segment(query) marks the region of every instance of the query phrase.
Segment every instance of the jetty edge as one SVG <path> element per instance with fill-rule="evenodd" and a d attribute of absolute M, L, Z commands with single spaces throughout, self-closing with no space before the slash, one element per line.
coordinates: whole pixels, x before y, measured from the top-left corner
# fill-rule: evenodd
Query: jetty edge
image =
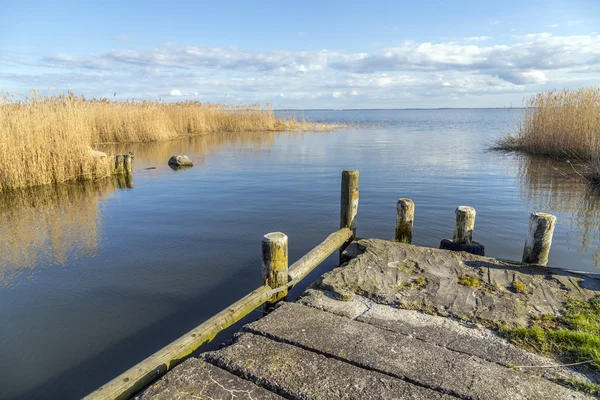
<path fill-rule="evenodd" d="M 348 370 L 346 376 L 361 380 L 390 381 L 389 385 L 407 394 L 421 393 L 418 398 L 436 398 L 442 393 L 461 398 L 503 398 L 492 394 L 505 394 L 519 399 L 538 394 L 547 398 L 587 398 L 581 394 L 554 383 L 542 374 L 527 374 L 513 369 L 510 365 L 548 365 L 557 363 L 512 346 L 481 326 L 475 327 L 473 332 L 457 334 L 468 345 L 479 334 L 481 347 L 498 342 L 519 357 L 513 358 L 526 364 L 490 359 L 490 355 L 468 354 L 482 359 L 477 362 L 494 364 L 493 373 L 507 378 L 508 390 L 495 390 L 493 383 L 485 379 L 482 384 L 490 384 L 491 391 L 462 386 L 458 389 L 420 381 L 407 375 L 409 371 L 393 371 L 373 367 L 370 355 L 360 362 L 350 357 L 353 353 L 376 353 L 379 345 L 370 338 L 390 329 L 389 324 L 406 325 L 406 312 L 413 313 L 408 320 L 419 320 L 420 327 L 436 333 L 436 326 L 458 322 L 444 318 L 449 316 L 474 323 L 495 321 L 521 326 L 530 318 L 545 311 L 560 313 L 568 292 L 586 300 L 600 293 L 600 280 L 596 276 L 566 272 L 538 265 L 505 262 L 473 254 L 426 248 L 407 244 L 412 235 L 402 234 L 402 244 L 375 239 L 355 240 L 358 205 L 358 171 L 343 171 L 342 178 L 340 228 L 294 264 L 287 268 L 287 235 L 277 232 L 263 236 L 263 285 L 229 307 L 87 396 L 86 399 L 115 399 L 130 398 L 146 388 L 140 398 L 164 398 L 178 383 L 208 399 L 206 390 L 239 390 L 222 385 L 227 382 L 264 395 L 254 398 L 273 398 L 265 389 L 291 397 L 327 398 L 318 395 L 317 376 L 311 393 L 309 381 L 298 387 L 298 371 L 281 369 L 282 376 L 265 377 L 273 358 L 299 361 L 319 355 L 311 365 L 324 369 L 322 378 L 343 379 L 330 369 Z M 283 305 L 264 318 L 243 328 L 229 347 L 190 360 L 156 384 L 148 386 L 191 356 L 223 330 L 263 304 L 272 307 L 278 300 Z M 339 257 L 347 263 L 316 281 L 296 303 L 281 302 L 286 292 L 338 249 L 342 249 Z M 493 290 L 503 284 L 508 271 L 532 286 L 530 302 L 524 300 L 525 294 Z M 269 324 L 264 332 L 251 328 L 262 323 L 288 326 L 288 334 L 315 336 L 306 343 L 277 335 Z M 552 367 L 551 378 L 596 382 L 574 369 Z M 464 370 L 433 371 L 433 375 L 447 376 L 447 382 L 455 382 L 462 373 L 474 374 L 487 369 L 467 364 L 461 366 Z M 460 354 L 464 352 L 429 339 L 433 347 L 419 350 L 411 356 L 417 364 L 424 362 L 417 353 L 427 351 L 437 354 L 441 348 Z M 541 308 L 533 304 L 541 298 L 535 295 L 538 286 L 543 293 L 554 293 L 555 297 Z M 355 330 L 364 330 L 362 339 L 371 345 L 348 348 L 349 343 L 356 343 Z M 337 337 L 340 342 L 315 348 L 324 336 Z M 470 286 L 459 283 L 467 276 L 481 284 Z M 577 282 L 578 290 L 565 289 L 565 280 Z M 396 316 L 390 320 L 373 316 L 373 311 Z M 257 354 L 237 354 L 237 349 L 253 348 Z M 321 323 L 333 321 L 342 336 Z M 351 398 L 365 398 L 362 394 L 349 387 Z M 394 340 L 402 341 L 407 334 L 400 330 Z M 487 315 L 484 310 L 507 311 L 496 315 Z M 427 315 L 414 310 L 429 312 L 429 318 L 443 319 L 420 321 Z M 339 362 L 321 364 L 323 356 Z M 543 254 L 551 241 L 544 237 Z M 389 362 L 394 363 L 394 352 L 388 352 Z M 215 373 L 225 379 L 220 383 L 214 380 Z M 458 354 L 448 353 L 448 360 L 455 360 Z M 551 282 L 545 287 L 536 285 L 545 280 Z M 515 396 L 511 390 L 528 395 L 524 397 Z M 496 370 L 498 364 L 511 371 Z M 253 359 L 252 366 L 240 364 Z M 474 222 L 468 226 L 472 237 Z M 439 341 L 448 340 L 438 332 Z M 413 342 L 406 344 L 406 349 L 412 349 Z M 490 303 L 482 307 L 481 298 Z M 524 302 L 524 307 L 510 307 Z M 486 273 L 489 282 L 482 284 Z M 370 254 L 375 261 L 366 262 Z"/>

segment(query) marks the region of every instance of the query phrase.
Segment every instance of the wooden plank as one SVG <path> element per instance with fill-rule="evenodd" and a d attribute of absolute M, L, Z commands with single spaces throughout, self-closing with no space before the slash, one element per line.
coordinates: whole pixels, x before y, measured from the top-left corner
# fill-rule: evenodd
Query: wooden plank
<path fill-rule="evenodd" d="M 272 295 L 272 289 L 266 285 L 257 289 L 173 342 L 85 397 L 89 400 L 106 399 L 127 399 L 142 390 L 148 385 L 186 359 L 203 345 L 209 342 L 220 332 L 236 322 L 269 299 Z"/>
<path fill-rule="evenodd" d="M 289 276 L 291 281 L 296 283 L 302 279 L 351 238 L 353 237 L 353 231 L 346 227 L 344 227 L 328 236 L 325 240 L 300 259 L 290 266 L 289 271 Z"/>

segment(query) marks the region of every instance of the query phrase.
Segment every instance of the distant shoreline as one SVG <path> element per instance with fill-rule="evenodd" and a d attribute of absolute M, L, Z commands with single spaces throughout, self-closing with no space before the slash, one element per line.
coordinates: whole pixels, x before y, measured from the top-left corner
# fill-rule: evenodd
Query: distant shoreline
<path fill-rule="evenodd" d="M 369 108 L 365 109 L 361 108 L 351 109 L 274 109 L 275 112 L 282 111 L 347 111 L 425 111 L 448 110 L 521 110 L 526 108 L 524 107 L 489 107 L 467 108 L 455 108 L 443 107 L 441 108 Z"/>

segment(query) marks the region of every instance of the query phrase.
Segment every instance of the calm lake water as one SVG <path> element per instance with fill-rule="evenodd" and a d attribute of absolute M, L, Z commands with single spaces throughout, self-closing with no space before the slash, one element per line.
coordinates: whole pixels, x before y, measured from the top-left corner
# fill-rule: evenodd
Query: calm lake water
<path fill-rule="evenodd" d="M 135 152 L 133 180 L 106 180 L 84 185 L 62 185 L 3 196 L 0 202 L 0 398 L 78 398 L 90 392 L 260 285 L 260 239 L 266 232 L 281 231 L 289 235 L 290 261 L 296 260 L 338 227 L 341 170 L 360 170 L 359 237 L 393 238 L 397 198 L 410 197 L 416 204 L 414 244 L 437 247 L 441 239 L 452 236 L 455 207 L 466 204 L 478 209 L 474 239 L 486 245 L 487 256 L 520 260 L 530 212 L 542 210 L 559 217 L 549 263 L 560 268 L 596 271 L 599 247 L 600 197 L 578 178 L 568 163 L 485 151 L 494 140 L 510 130 L 518 110 L 373 110 L 369 111 L 316 111 L 303 114 L 308 119 L 356 124 L 360 127 L 325 133 L 291 133 L 215 134 L 156 144 L 122 146 L 109 152 Z M 188 154 L 197 165 L 185 171 L 172 171 L 166 163 L 171 154 Z M 331 256 L 305 283 L 335 266 L 336 258 Z"/>

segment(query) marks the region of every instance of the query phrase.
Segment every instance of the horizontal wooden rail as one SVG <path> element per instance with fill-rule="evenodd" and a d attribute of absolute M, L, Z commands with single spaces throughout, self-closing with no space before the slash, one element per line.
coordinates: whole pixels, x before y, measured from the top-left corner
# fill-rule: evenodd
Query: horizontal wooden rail
<path fill-rule="evenodd" d="M 289 277 L 291 281 L 298 281 L 302 279 L 310 273 L 315 268 L 319 265 L 353 236 L 353 231 L 348 228 L 343 228 L 328 236 L 324 241 L 289 267 Z"/>
<path fill-rule="evenodd" d="M 290 282 L 280 287 L 275 288 L 265 285 L 257 289 L 154 354 L 85 397 L 88 400 L 127 399 L 134 395 L 183 361 L 205 344 L 211 341 L 218 333 L 227 328 L 270 299 L 277 293 L 294 286 L 346 242 L 354 234 L 349 228 L 343 228 L 328 236 L 325 240 L 296 262 L 289 269 L 289 276 Z"/>
<path fill-rule="evenodd" d="M 84 398 L 89 400 L 102 399 L 127 399 L 134 395 L 183 361 L 205 344 L 209 342 L 220 332 L 233 324 L 261 305 L 271 297 L 271 288 L 265 285 L 255 290 L 170 344 L 160 350 Z"/>
<path fill-rule="evenodd" d="M 194 353 L 203 345 L 211 341 L 218 333 L 232 325 L 261 305 L 284 298 L 289 288 L 294 286 L 333 253 L 354 238 L 356 226 L 356 215 L 358 204 L 358 171 L 344 171 L 342 182 L 342 206 L 341 229 L 329 235 L 325 240 L 288 268 L 287 253 L 287 236 L 280 232 L 271 233 L 263 236 L 263 278 L 265 284 L 168 345 L 93 392 L 83 399 L 96 400 L 128 399 L 139 392 Z"/>

